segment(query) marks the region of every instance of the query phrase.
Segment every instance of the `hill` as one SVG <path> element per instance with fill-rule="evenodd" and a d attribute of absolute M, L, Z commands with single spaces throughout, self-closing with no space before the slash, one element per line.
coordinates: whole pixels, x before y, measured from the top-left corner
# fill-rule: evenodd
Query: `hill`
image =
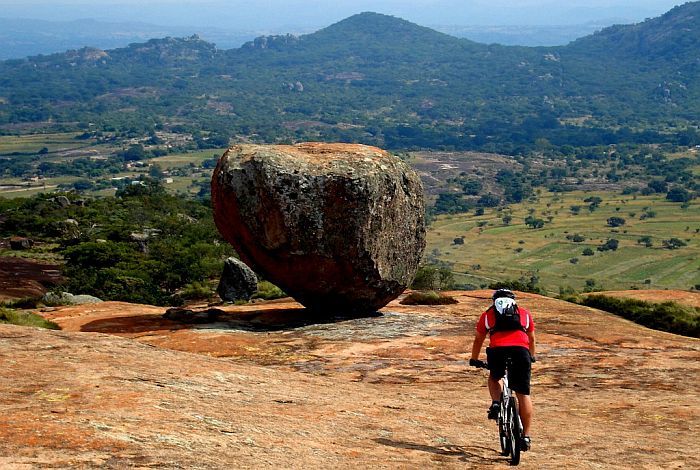
<path fill-rule="evenodd" d="M 355 15 L 315 33 L 298 37 L 289 35 L 261 37 L 239 49 L 221 51 L 198 37 L 157 39 L 108 51 L 85 49 L 0 63 L 0 127 L 7 131 L 22 123 L 42 123 L 46 127 L 81 128 L 98 132 L 113 129 L 133 133 L 149 133 L 159 128 L 265 141 L 312 140 L 355 141 L 390 148 L 496 148 L 509 154 L 544 137 L 556 145 L 585 145 L 622 142 L 676 142 L 696 118 L 700 97 L 700 85 L 693 78 L 697 71 L 698 25 L 690 19 L 700 13 L 700 2 L 691 2 L 644 23 L 610 28 L 565 47 L 535 48 L 486 45 L 452 37 L 393 17 L 372 13 Z"/>
<path fill-rule="evenodd" d="M 433 467 L 455 468 L 501 465 L 494 423 L 485 419 L 487 396 L 484 373 L 468 368 L 466 353 L 478 313 L 488 305 L 490 292 L 455 293 L 460 303 L 450 307 L 407 307 L 392 302 L 379 317 L 315 324 L 294 323 L 300 306 L 289 301 L 225 308 L 217 323 L 190 325 L 162 319 L 162 308 L 110 302 L 98 306 L 65 308 L 43 313 L 63 325 L 65 331 L 55 332 L 0 325 L 2 376 L 0 380 L 0 466 L 11 467 L 20 465 L 97 468 L 149 467 L 227 468 L 231 466 L 266 468 L 293 467 Z M 532 451 L 522 457 L 526 468 L 620 468 L 632 462 L 639 466 L 673 468 L 693 467 L 696 456 L 690 442 L 700 433 L 698 393 L 686 380 L 699 372 L 700 341 L 652 331 L 595 310 L 523 293 L 521 302 L 535 313 L 540 349 L 532 383 L 536 412 Z"/>

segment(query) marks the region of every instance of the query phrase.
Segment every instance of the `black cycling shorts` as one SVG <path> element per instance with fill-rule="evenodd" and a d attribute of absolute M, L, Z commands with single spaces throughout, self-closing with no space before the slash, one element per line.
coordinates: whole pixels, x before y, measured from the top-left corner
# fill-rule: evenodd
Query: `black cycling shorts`
<path fill-rule="evenodd" d="M 509 366 L 509 384 L 511 389 L 519 393 L 526 395 L 530 395 L 531 363 L 531 356 L 527 348 L 519 346 L 507 346 L 503 347 L 486 348 L 487 360 L 490 372 L 490 376 L 496 380 L 500 380 L 505 374 L 506 362 L 509 358 L 511 362 Z"/>

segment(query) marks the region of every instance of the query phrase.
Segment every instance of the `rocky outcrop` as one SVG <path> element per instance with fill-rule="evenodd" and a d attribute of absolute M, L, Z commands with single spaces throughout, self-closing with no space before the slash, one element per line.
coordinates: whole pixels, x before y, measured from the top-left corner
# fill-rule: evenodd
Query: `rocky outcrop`
<path fill-rule="evenodd" d="M 13 250 L 24 250 L 31 249 L 35 242 L 31 239 L 23 237 L 10 237 L 10 248 Z"/>
<path fill-rule="evenodd" d="M 161 231 L 160 229 L 147 228 L 140 232 L 132 232 L 129 237 L 130 241 L 134 242 L 139 246 L 139 250 L 144 253 L 148 253 L 148 242 L 152 239 L 160 235 Z"/>
<path fill-rule="evenodd" d="M 257 291 L 257 284 L 258 280 L 256 275 L 247 265 L 235 258 L 231 257 L 226 260 L 220 281 L 216 291 L 223 301 L 234 302 L 240 300 L 249 300 Z"/>
<path fill-rule="evenodd" d="M 399 159 L 376 147 L 342 144 L 305 143 L 292 146 L 239 145 L 231 148 L 220 159 L 212 179 L 212 197 L 216 224 L 220 232 L 236 249 L 243 261 L 307 307 L 329 315 L 348 312 L 363 313 L 374 311 L 399 295 L 412 280 L 425 245 L 424 208 L 421 182 L 413 170 Z"/>
<path fill-rule="evenodd" d="M 42 302 L 43 302 L 49 305 L 75 305 L 94 304 L 103 302 L 102 300 L 96 297 L 88 295 L 76 295 L 66 292 L 47 292 L 42 298 Z"/>
<path fill-rule="evenodd" d="M 65 239 L 76 239 L 80 237 L 81 233 L 79 223 L 77 220 L 71 218 L 56 223 L 56 230 L 61 237 Z"/>

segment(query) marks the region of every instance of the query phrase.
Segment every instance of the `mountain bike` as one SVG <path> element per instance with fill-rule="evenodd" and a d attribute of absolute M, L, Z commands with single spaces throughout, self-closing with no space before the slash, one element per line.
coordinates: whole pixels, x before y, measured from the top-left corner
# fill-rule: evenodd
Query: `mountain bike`
<path fill-rule="evenodd" d="M 508 377 L 511 364 L 509 359 L 506 363 L 506 372 L 502 381 L 503 385 L 500 397 L 500 408 L 498 418 L 499 439 L 501 450 L 501 455 L 505 456 L 509 456 L 509 463 L 514 466 L 519 464 L 523 434 L 523 426 L 520 418 L 517 398 L 509 385 Z M 478 361 L 477 367 L 488 369 L 488 364 L 482 361 Z"/>

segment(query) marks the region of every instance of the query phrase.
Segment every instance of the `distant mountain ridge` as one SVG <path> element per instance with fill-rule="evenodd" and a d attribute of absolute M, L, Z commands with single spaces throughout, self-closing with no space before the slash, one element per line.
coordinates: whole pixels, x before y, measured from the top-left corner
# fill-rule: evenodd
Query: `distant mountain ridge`
<path fill-rule="evenodd" d="M 663 133 L 669 120 L 681 127 L 697 122 L 700 105 L 700 84 L 695 78 L 700 68 L 700 22 L 700 2 L 691 2 L 637 25 L 614 26 L 566 46 L 543 48 L 485 45 L 453 37 L 394 17 L 370 12 L 360 13 L 309 35 L 281 35 L 260 37 L 238 49 L 221 50 L 198 37 L 157 39 L 103 52 L 88 50 L 0 62 L 0 126 L 28 122 L 87 122 L 146 130 L 176 122 L 195 130 L 272 141 L 304 139 L 355 141 L 385 146 L 480 148 L 492 141 L 528 144 L 542 137 L 560 145 L 571 139 L 613 142 L 619 137 L 590 129 L 643 127 Z M 150 93 L 122 92 L 148 86 Z M 583 118 L 586 126 L 561 124 Z"/>

